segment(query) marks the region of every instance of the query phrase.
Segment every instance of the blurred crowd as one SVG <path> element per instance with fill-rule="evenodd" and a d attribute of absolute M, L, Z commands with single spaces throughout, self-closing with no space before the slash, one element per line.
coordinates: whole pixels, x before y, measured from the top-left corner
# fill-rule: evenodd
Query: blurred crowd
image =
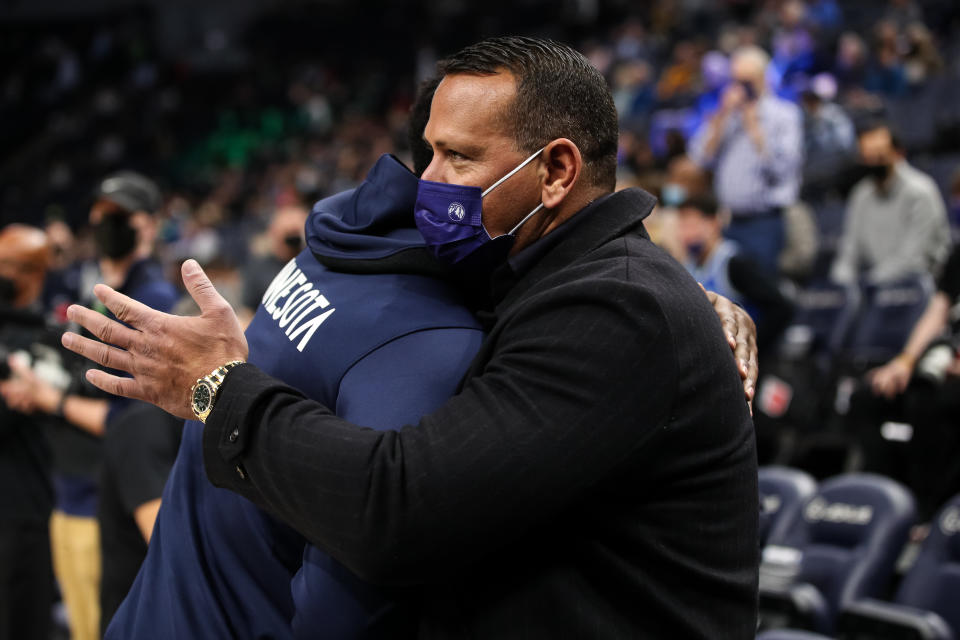
<path fill-rule="evenodd" d="M 527 0 L 498 18 L 484 17 L 464 6 L 404 3 L 355 41 L 323 24 L 325 12 L 283 3 L 252 22 L 234 43 L 212 28 L 201 45 L 217 65 L 160 52 L 149 9 L 51 23 L 0 24 L 0 223 L 23 223 L 43 230 L 42 238 L 19 226 L 0 245 L 1 285 L 11 280 L 7 325 L 21 327 L 22 310 L 43 325 L 64 326 L 68 304 L 89 299 L 92 282 L 107 281 L 156 306 L 186 313 L 177 270 L 184 258 L 197 258 L 244 319 L 250 319 L 274 273 L 303 248 L 303 222 L 316 199 L 356 186 L 380 155 L 392 152 L 410 165 L 407 119 L 418 82 L 430 76 L 437 57 L 479 37 L 516 30 L 573 42 L 609 80 L 621 120 L 618 187 L 640 186 L 659 196 L 660 204 L 647 225 L 653 239 L 686 265 L 702 284 L 742 304 L 758 323 L 762 374 L 755 407 L 761 461 L 799 465 L 819 477 L 864 468 L 894 476 L 917 492 L 927 515 L 960 487 L 949 463 L 960 450 L 956 408 L 960 263 L 952 246 L 960 224 L 960 7 L 950 0 L 676 0 L 567 3 L 554 14 L 540 0 Z M 54 509 L 54 564 L 75 638 L 96 637 L 100 607 L 114 609 L 149 540 L 150 512 L 176 451 L 174 429 L 164 425 L 142 460 L 162 458 L 145 480 L 131 481 L 146 464 L 122 464 L 134 443 L 108 445 L 112 423 L 162 424 L 163 417 L 133 414 L 84 385 L 79 366 L 36 346 L 50 336 L 1 345 L 30 357 L 14 361 L 1 389 L 8 412 L 55 422 L 43 434 L 53 442 L 52 477 L 46 509 L 22 511 L 32 536 Z M 116 545 L 133 551 L 102 573 L 115 581 L 100 595 L 100 545 L 105 559 Z M 113 501 L 106 535 L 95 532 L 97 493 Z M 243 51 L 240 61 L 224 62 L 214 54 L 227 49 Z M 83 547 L 57 547 L 58 537 L 87 541 Z M 116 490 L 132 482 L 143 491 Z M 928 359 L 939 346 L 939 365 Z"/>

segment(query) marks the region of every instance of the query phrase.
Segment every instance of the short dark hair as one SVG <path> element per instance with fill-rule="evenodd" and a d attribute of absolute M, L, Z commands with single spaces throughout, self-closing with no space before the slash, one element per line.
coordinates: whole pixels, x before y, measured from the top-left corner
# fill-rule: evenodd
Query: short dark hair
<path fill-rule="evenodd" d="M 414 172 L 419 178 L 431 163 L 433 153 L 432 148 L 424 141 L 424 132 L 429 119 L 432 100 L 437 87 L 442 78 L 438 75 L 422 81 L 418 88 L 415 100 L 411 108 L 408 127 L 408 142 L 410 147 Z"/>
<path fill-rule="evenodd" d="M 719 211 L 719 205 L 716 199 L 712 195 L 706 194 L 691 197 L 682 202 L 677 209 L 692 209 L 697 211 L 703 216 L 709 218 L 716 218 Z"/>
<path fill-rule="evenodd" d="M 506 116 L 519 150 L 532 152 L 557 138 L 567 137 L 579 148 L 584 160 L 586 177 L 594 185 L 613 190 L 616 180 L 616 166 L 618 139 L 618 119 L 611 93 L 603 76 L 584 56 L 566 45 L 551 40 L 517 36 L 490 38 L 469 46 L 437 64 L 439 76 L 459 73 L 483 75 L 493 74 L 505 69 L 516 77 L 516 97 Z"/>
<path fill-rule="evenodd" d="M 905 150 L 903 144 L 902 139 L 895 128 L 890 121 L 882 117 L 874 116 L 864 118 L 857 123 L 856 130 L 856 134 L 859 139 L 865 134 L 882 129 L 888 130 L 893 148 L 901 152 Z"/>

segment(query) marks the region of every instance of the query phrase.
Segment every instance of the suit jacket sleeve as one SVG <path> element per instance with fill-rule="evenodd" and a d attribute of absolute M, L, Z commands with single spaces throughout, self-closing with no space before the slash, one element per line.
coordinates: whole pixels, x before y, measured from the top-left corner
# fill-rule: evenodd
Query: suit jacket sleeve
<path fill-rule="evenodd" d="M 569 283 L 529 297 L 497 337 L 497 346 L 481 375 L 471 378 L 460 394 L 415 425 L 389 431 L 370 430 L 336 417 L 327 407 L 308 399 L 249 365 L 237 366 L 229 374 L 204 432 L 204 462 L 209 479 L 266 507 L 365 580 L 381 584 L 418 584 L 442 579 L 502 547 L 581 499 L 665 428 L 676 392 L 675 345 L 655 296 L 639 286 L 625 284 L 622 276 Z"/>

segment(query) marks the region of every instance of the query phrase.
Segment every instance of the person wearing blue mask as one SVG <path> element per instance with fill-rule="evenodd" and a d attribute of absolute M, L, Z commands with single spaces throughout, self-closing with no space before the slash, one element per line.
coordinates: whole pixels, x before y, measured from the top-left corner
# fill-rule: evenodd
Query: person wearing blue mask
<path fill-rule="evenodd" d="M 90 382 L 119 394 L 147 399 L 183 417 L 196 417 L 207 479 L 267 508 L 363 581 L 398 590 L 410 603 L 415 633 L 421 637 L 501 637 L 522 628 L 528 636 L 657 637 L 744 637 L 755 630 L 757 571 L 756 457 L 749 411 L 720 323 L 694 279 L 647 239 L 642 225 L 655 200 L 639 188 L 613 194 L 617 138 L 616 113 L 604 79 L 581 54 L 552 41 L 516 37 L 491 39 L 469 47 L 444 62 L 424 135 L 433 153 L 417 189 L 414 218 L 427 246 L 456 276 L 461 269 L 489 274 L 490 292 L 478 317 L 488 333 L 453 398 L 409 426 L 380 430 L 359 426 L 242 360 L 260 358 L 257 344 L 244 338 L 235 317 L 195 262 L 184 263 L 184 280 L 203 312 L 193 319 L 152 313 L 102 286 L 95 292 L 141 333 L 98 319 L 79 306 L 67 314 L 117 346 L 105 348 L 69 332 L 63 339 L 68 348 L 134 373 L 130 379 L 93 374 Z M 309 341 L 326 346 L 321 358 L 337 357 L 339 322 L 352 323 L 355 306 L 325 293 L 303 303 L 287 301 L 298 277 L 292 272 L 264 306 L 282 321 L 287 307 L 289 342 L 303 343 L 302 322 L 317 322 Z M 403 376 L 432 386 L 422 367 L 429 354 L 407 360 Z M 359 406 L 379 408 L 386 404 L 382 389 L 368 389 Z M 192 390 L 181 389 L 183 377 L 196 374 Z"/>
<path fill-rule="evenodd" d="M 792 319 L 794 307 L 779 289 L 777 279 L 742 252 L 736 242 L 723 238 L 724 218 L 716 201 L 708 194 L 681 202 L 677 209 L 679 237 L 686 252 L 685 266 L 692 276 L 708 290 L 724 296 L 743 306 L 750 314 L 757 326 L 758 346 L 762 355 L 772 349 Z"/>

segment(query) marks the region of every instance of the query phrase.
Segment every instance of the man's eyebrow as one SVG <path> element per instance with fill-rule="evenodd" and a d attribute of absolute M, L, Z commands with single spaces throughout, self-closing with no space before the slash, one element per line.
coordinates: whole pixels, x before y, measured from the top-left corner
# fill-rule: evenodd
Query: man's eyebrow
<path fill-rule="evenodd" d="M 453 144 L 452 145 L 443 140 L 438 140 L 432 143 L 424 137 L 421 138 L 425 144 L 430 147 L 436 149 L 444 149 L 452 147 L 468 155 L 478 155 L 480 152 L 479 148 L 473 145 L 467 143 Z"/>

